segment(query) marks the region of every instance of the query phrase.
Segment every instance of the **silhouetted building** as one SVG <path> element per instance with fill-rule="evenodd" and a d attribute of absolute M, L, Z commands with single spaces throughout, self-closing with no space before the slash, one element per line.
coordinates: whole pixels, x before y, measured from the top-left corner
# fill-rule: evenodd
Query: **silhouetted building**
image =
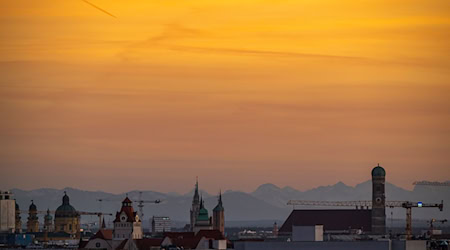
<path fill-rule="evenodd" d="M 333 210 L 293 210 L 292 212 L 281 227 L 279 231 L 280 234 L 292 234 L 292 226 L 308 226 L 323 225 L 323 229 L 325 232 L 336 231 L 345 231 L 353 229 L 360 229 L 367 232 L 371 230 L 371 210 L 365 209 L 361 210 L 347 209 L 337 209 Z"/>
<path fill-rule="evenodd" d="M 386 171 L 379 165 L 372 169 L 372 220 L 372 234 L 386 234 L 386 225 L 385 202 L 385 181 Z"/>
<path fill-rule="evenodd" d="M 73 237 L 79 238 L 80 234 L 80 215 L 70 203 L 69 197 L 65 191 L 62 200 L 62 204 L 57 208 L 55 212 L 54 225 L 54 232 L 65 232 L 69 234 Z"/>
<path fill-rule="evenodd" d="M 200 202 L 198 188 L 198 179 L 197 179 L 195 187 L 193 199 L 192 203 L 192 207 L 190 211 L 190 231 L 193 231 L 196 223 L 196 220 L 199 214 L 200 206 Z"/>
<path fill-rule="evenodd" d="M 15 202 L 15 232 L 17 233 L 21 233 L 22 231 L 22 224 L 20 212 L 20 208 L 16 200 Z"/>
<path fill-rule="evenodd" d="M 224 208 L 222 202 L 222 197 L 220 192 L 217 206 L 213 209 L 213 229 L 218 230 L 222 233 L 224 233 Z"/>
<path fill-rule="evenodd" d="M 33 233 L 35 232 L 39 232 L 39 223 L 37 213 L 37 208 L 32 199 L 31 203 L 32 202 L 30 206 L 29 207 L 29 214 L 27 224 L 27 232 Z"/>

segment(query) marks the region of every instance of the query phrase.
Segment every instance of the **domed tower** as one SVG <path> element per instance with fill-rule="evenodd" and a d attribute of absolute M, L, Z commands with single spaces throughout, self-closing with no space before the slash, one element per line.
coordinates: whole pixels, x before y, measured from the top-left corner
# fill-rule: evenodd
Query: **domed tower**
<path fill-rule="evenodd" d="M 21 233 L 22 231 L 22 223 L 20 213 L 20 208 L 16 200 L 15 202 L 15 232 L 17 233 Z"/>
<path fill-rule="evenodd" d="M 44 217 L 44 230 L 47 232 L 52 232 L 53 230 L 53 218 L 50 213 L 50 211 L 48 208 L 47 213 Z"/>
<path fill-rule="evenodd" d="M 39 232 L 39 223 L 37 213 L 37 208 L 33 201 L 33 200 L 30 201 L 32 202 L 31 205 L 29 207 L 29 215 L 27 223 L 27 232 Z"/>
<path fill-rule="evenodd" d="M 372 226 L 372 234 L 386 234 L 386 224 L 385 201 L 385 178 L 386 174 L 385 169 L 378 165 L 372 171 L 372 220 L 371 218 Z"/>
<path fill-rule="evenodd" d="M 54 232 L 65 232 L 70 234 L 75 237 L 79 237 L 80 229 L 80 214 L 76 211 L 74 207 L 70 205 L 69 197 L 65 191 L 62 201 L 62 205 L 59 206 L 55 212 L 54 227 Z"/>
<path fill-rule="evenodd" d="M 224 207 L 223 207 L 221 194 L 220 192 L 217 206 L 213 209 L 213 229 L 216 229 L 223 233 L 224 233 Z"/>
<path fill-rule="evenodd" d="M 192 232 L 196 223 L 196 218 L 198 217 L 200 206 L 200 202 L 198 188 L 198 179 L 197 179 L 192 203 L 192 207 L 190 211 L 190 228 Z"/>

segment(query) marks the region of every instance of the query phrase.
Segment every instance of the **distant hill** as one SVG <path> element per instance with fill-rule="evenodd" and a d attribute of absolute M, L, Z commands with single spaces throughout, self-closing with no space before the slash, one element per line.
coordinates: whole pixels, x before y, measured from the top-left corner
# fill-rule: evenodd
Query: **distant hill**
<path fill-rule="evenodd" d="M 227 191 L 222 195 L 225 209 L 226 221 L 246 221 L 247 225 L 249 221 L 268 221 L 284 221 L 293 208 L 285 204 L 291 199 L 340 201 L 338 200 L 371 200 L 371 182 L 367 181 L 353 187 L 340 182 L 333 185 L 319 187 L 305 191 L 300 191 L 290 187 L 281 188 L 269 183 L 259 186 L 255 191 L 248 193 L 237 191 Z M 27 191 L 19 189 L 12 189 L 21 210 L 27 210 L 31 199 L 36 204 L 39 210 L 55 210 L 61 203 L 64 190 L 69 194 L 71 204 L 78 210 L 83 211 L 99 211 L 113 213 L 120 209 L 121 202 L 127 194 L 131 200 L 137 200 L 141 197 L 138 190 L 120 194 L 115 194 L 99 191 L 87 191 L 70 188 L 62 189 L 38 189 Z M 386 192 L 387 200 L 403 200 L 430 202 L 438 202 L 444 199 L 444 213 L 432 208 L 417 208 L 413 210 L 413 218 L 426 220 L 431 218 L 444 219 L 450 219 L 450 188 L 446 187 L 417 186 L 411 191 L 403 189 L 392 184 L 386 182 Z M 162 204 L 144 204 L 144 225 L 148 226 L 148 219 L 155 215 L 162 215 L 169 216 L 180 225 L 189 221 L 189 211 L 191 206 L 193 191 L 186 194 L 168 193 L 163 193 L 152 191 L 142 191 L 141 198 L 145 200 L 163 200 Z M 201 191 L 204 199 L 206 208 L 211 212 L 217 202 L 217 197 Z M 405 218 L 405 211 L 401 208 L 387 210 L 387 217 L 391 219 L 391 211 L 394 218 Z M 93 216 L 82 216 L 82 222 L 96 222 L 97 218 Z M 112 222 L 113 218 L 107 217 L 106 222 Z M 27 215 L 23 214 L 21 219 L 25 220 Z M 98 199 L 104 199 L 100 203 Z M 137 211 L 137 203 L 134 207 Z"/>

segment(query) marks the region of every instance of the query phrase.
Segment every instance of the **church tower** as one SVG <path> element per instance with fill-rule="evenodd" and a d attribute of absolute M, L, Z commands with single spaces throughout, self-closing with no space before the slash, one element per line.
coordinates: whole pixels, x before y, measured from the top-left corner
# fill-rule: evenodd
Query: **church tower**
<path fill-rule="evenodd" d="M 220 192 L 217 206 L 213 209 L 213 229 L 219 230 L 223 235 L 224 233 L 224 208 L 222 203 L 222 199 L 221 192 Z"/>
<path fill-rule="evenodd" d="M 39 225 L 37 213 L 37 208 L 33 201 L 33 200 L 30 201 L 32 202 L 31 205 L 29 207 L 29 215 L 27 223 L 27 232 L 39 232 Z"/>
<path fill-rule="evenodd" d="M 372 234 L 386 234 L 386 224 L 385 201 L 385 177 L 386 173 L 384 169 L 378 164 L 372 171 L 372 214 L 371 218 L 372 226 Z"/>
<path fill-rule="evenodd" d="M 199 214 L 200 208 L 200 202 L 198 188 L 198 179 L 197 179 L 192 203 L 192 207 L 190 211 L 190 231 L 193 231 L 196 223 L 197 218 Z"/>
<path fill-rule="evenodd" d="M 53 218 L 50 213 L 50 211 L 48 208 L 47 213 L 44 217 L 44 231 L 49 232 L 53 232 Z"/>

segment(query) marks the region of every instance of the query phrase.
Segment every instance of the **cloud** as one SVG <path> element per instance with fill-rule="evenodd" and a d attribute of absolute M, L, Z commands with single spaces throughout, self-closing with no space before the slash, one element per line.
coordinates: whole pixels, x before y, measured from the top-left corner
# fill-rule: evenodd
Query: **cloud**
<path fill-rule="evenodd" d="M 86 0 L 81 0 L 84 2 L 95 8 L 100 11 L 114 18 L 118 18 L 116 16 L 101 8 L 93 4 Z"/>

